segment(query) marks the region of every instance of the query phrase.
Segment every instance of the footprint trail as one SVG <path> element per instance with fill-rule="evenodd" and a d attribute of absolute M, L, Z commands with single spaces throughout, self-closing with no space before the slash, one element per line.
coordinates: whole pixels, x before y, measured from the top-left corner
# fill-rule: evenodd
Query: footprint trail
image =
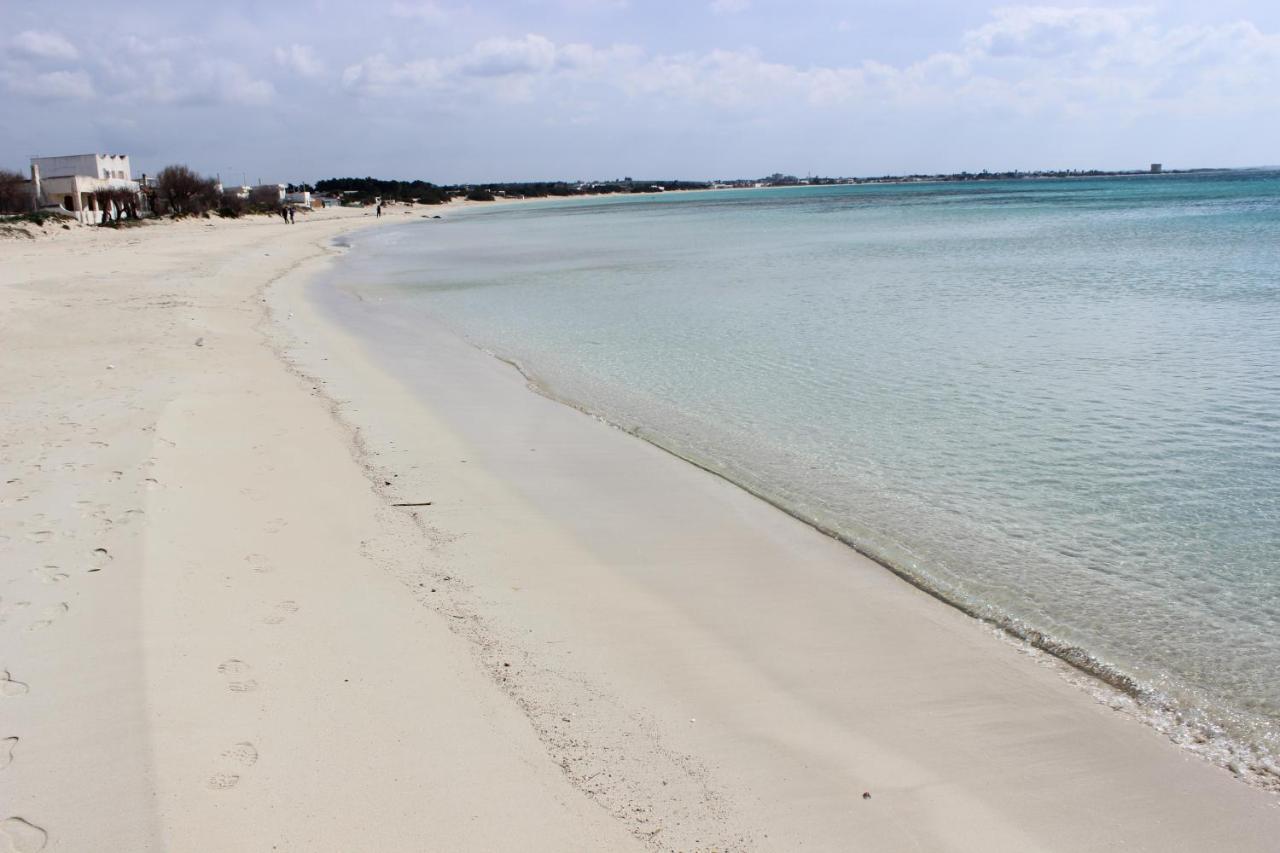
<path fill-rule="evenodd" d="M 236 744 L 224 751 L 220 757 L 217 770 L 207 779 L 207 787 L 216 790 L 224 790 L 237 786 L 243 773 L 258 761 L 258 752 L 253 743 L 245 741 Z"/>
<path fill-rule="evenodd" d="M 252 667 L 241 660 L 232 658 L 219 665 L 218 671 L 227 678 L 227 686 L 230 691 L 238 693 L 251 692 L 257 689 L 258 684 L 250 675 Z"/>

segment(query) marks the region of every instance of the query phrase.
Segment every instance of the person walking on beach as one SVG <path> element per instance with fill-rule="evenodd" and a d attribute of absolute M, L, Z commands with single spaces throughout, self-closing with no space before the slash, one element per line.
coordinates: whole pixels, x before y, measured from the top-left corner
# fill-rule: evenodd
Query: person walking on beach
<path fill-rule="evenodd" d="M 283 221 L 287 224 L 288 222 L 288 213 L 286 208 L 281 207 L 279 211 Z"/>
<path fill-rule="evenodd" d="M 376 216 L 379 217 L 382 215 L 382 205 L 380 201 L 376 206 Z"/>
<path fill-rule="evenodd" d="M 296 209 L 292 207 L 288 209 L 288 218 L 289 224 L 294 224 L 295 220 L 296 213 Z"/>

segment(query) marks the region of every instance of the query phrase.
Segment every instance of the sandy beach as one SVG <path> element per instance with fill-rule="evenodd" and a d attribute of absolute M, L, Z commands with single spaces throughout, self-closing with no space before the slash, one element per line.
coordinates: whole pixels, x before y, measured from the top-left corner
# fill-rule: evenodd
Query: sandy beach
<path fill-rule="evenodd" d="M 518 371 L 437 328 L 420 329 L 421 348 L 366 347 L 338 321 L 359 325 L 361 309 L 313 283 L 335 255 L 334 237 L 437 212 L 393 206 L 380 221 L 364 210 L 311 213 L 289 227 L 272 218 L 170 222 L 119 230 L 78 228 L 0 244 L 0 668 L 0 850 L 28 851 L 815 850 L 1273 850 L 1280 833 L 1278 799 L 1177 748 L 1077 684 L 1084 676 L 1004 640 L 834 541 L 715 476 L 532 391 Z"/>

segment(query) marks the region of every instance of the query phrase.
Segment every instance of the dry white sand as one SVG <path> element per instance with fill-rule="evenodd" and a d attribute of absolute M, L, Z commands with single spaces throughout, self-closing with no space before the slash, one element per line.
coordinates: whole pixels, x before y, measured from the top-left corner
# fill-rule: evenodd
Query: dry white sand
<path fill-rule="evenodd" d="M 120 232 L 80 229 L 47 240 L 0 243 L 0 609 L 0 719 L 4 766 L 0 774 L 0 849 L 67 851 L 347 851 L 627 849 L 640 846 L 551 763 L 525 717 L 474 663 L 468 642 L 449 631 L 440 615 L 419 606 L 388 569 L 419 560 L 417 532 L 391 515 L 353 459 L 349 436 L 331 419 L 328 402 L 286 369 L 268 343 L 260 294 L 266 283 L 319 251 L 318 242 L 371 219 L 334 213 L 306 217 L 290 228 L 275 220 L 170 223 Z M 385 557 L 372 557 L 366 543 L 377 540 Z"/>
<path fill-rule="evenodd" d="M 373 220 L 329 211 L 289 227 L 272 220 L 171 223 L 118 232 L 85 229 L 0 247 L 0 671 L 0 850 L 350 851 L 493 850 L 1274 850 L 1280 829 L 1275 797 L 1241 784 L 1068 683 L 1058 667 L 1036 661 L 843 547 L 713 476 L 528 390 L 517 372 L 434 328 L 412 352 L 368 351 L 306 299 L 307 276 L 324 265 L 328 238 Z M 408 220 L 396 207 L 382 223 Z"/>

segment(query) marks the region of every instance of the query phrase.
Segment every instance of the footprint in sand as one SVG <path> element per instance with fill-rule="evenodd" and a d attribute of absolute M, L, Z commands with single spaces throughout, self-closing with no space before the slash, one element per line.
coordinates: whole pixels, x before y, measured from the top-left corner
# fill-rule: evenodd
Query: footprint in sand
<path fill-rule="evenodd" d="M 239 693 L 251 692 L 257 689 L 257 681 L 249 677 L 252 669 L 246 662 L 232 658 L 219 665 L 218 671 L 227 678 L 228 689 L 232 692 Z"/>
<path fill-rule="evenodd" d="M 137 520 L 146 513 L 142 510 L 137 508 L 127 510 L 113 521 L 117 524 L 123 525 L 128 524 L 132 521 Z"/>
<path fill-rule="evenodd" d="M 37 530 L 26 534 L 27 539 L 33 543 L 42 544 L 51 540 L 55 535 L 53 531 L 47 530 Z"/>
<path fill-rule="evenodd" d="M 288 526 L 288 521 L 283 518 L 276 518 L 267 522 L 264 527 L 264 531 L 269 534 L 274 534 L 279 532 Z"/>
<path fill-rule="evenodd" d="M 37 826 L 18 816 L 12 816 L 0 822 L 0 839 L 6 840 L 14 853 L 35 853 L 45 848 L 49 836 L 41 827 Z"/>
<path fill-rule="evenodd" d="M 13 762 L 13 752 L 20 739 L 17 737 L 7 737 L 0 740 L 0 769 L 6 768 Z"/>
<path fill-rule="evenodd" d="M 112 557 L 107 549 L 102 547 L 93 549 L 90 553 L 90 565 L 89 572 L 96 572 L 101 571 L 104 566 L 112 560 Z"/>
<path fill-rule="evenodd" d="M 0 696 L 7 697 L 14 697 L 23 695 L 27 693 L 29 688 L 26 683 L 13 679 L 8 670 L 0 670 Z"/>
<path fill-rule="evenodd" d="M 28 626 L 28 631 L 35 631 L 50 627 L 55 622 L 63 615 L 69 611 L 69 606 L 65 601 L 45 608 L 41 612 L 37 620 Z"/>
<path fill-rule="evenodd" d="M 222 753 L 218 762 L 219 767 L 208 779 L 207 784 L 209 788 L 216 790 L 223 790 L 231 788 L 239 783 L 242 773 L 255 764 L 258 759 L 258 751 L 252 743 L 245 741 L 234 745 Z"/>
<path fill-rule="evenodd" d="M 260 554 L 251 554 L 245 557 L 245 560 L 254 571 L 260 573 L 266 573 L 271 571 L 272 567 L 268 558 Z"/>
<path fill-rule="evenodd" d="M 272 613 L 264 617 L 262 621 L 266 624 L 279 624 L 284 621 L 287 617 L 298 611 L 299 607 L 296 602 L 290 600 L 281 602 L 277 604 Z"/>
<path fill-rule="evenodd" d="M 58 566 L 53 565 L 43 566 L 43 567 L 31 570 L 31 574 L 45 584 L 52 584 L 59 583 L 67 579 L 68 575 L 60 571 Z"/>

